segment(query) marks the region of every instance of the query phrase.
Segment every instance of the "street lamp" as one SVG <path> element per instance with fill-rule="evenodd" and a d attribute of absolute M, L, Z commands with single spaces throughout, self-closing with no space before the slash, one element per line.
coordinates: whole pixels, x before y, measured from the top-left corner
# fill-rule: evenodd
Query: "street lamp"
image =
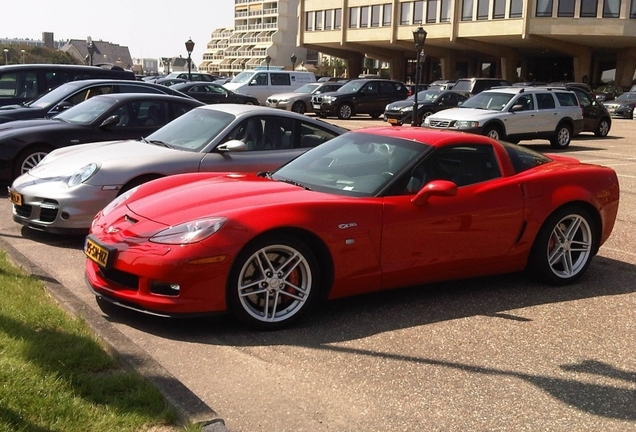
<path fill-rule="evenodd" d="M 292 54 L 290 58 L 292 65 L 292 71 L 295 70 L 295 66 L 297 59 L 296 55 L 294 54 Z"/>
<path fill-rule="evenodd" d="M 415 78 L 414 99 L 412 117 L 412 121 L 411 126 L 421 126 L 421 124 L 417 124 L 418 122 L 418 86 L 420 79 L 420 68 L 421 70 L 420 59 L 421 55 L 423 55 L 423 49 L 426 39 L 427 33 L 422 27 L 418 27 L 413 33 L 414 41 L 416 49 L 416 67 Z"/>
<path fill-rule="evenodd" d="M 89 56 L 89 63 L 92 67 L 93 63 L 94 46 L 91 36 L 88 36 L 87 39 L 87 48 Z"/>
<path fill-rule="evenodd" d="M 191 69 L 191 55 L 195 45 L 195 44 L 190 37 L 185 43 L 186 50 L 188 54 L 187 63 L 188 61 L 188 80 L 190 81 L 192 80 Z"/>
<path fill-rule="evenodd" d="M 162 62 L 164 66 L 164 73 L 169 74 L 170 74 L 170 70 L 171 58 L 162 58 Z M 167 68 L 167 73 L 166 71 Z"/>
<path fill-rule="evenodd" d="M 265 59 L 267 67 L 267 70 L 269 70 L 271 59 L 271 58 L 268 54 Z"/>
<path fill-rule="evenodd" d="M 4 48 L 5 61 L 5 65 L 8 65 L 8 54 L 9 50 L 6 48 Z"/>
<path fill-rule="evenodd" d="M 25 64 L 25 50 L 23 49 L 21 50 L 22 58 L 22 64 Z"/>

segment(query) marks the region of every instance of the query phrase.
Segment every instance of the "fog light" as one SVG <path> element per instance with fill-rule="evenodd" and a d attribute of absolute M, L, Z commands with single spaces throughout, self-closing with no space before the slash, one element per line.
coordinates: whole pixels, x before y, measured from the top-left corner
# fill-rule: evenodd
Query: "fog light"
<path fill-rule="evenodd" d="M 151 293 L 159 295 L 172 296 L 178 296 L 180 293 L 180 285 L 172 283 L 164 282 L 154 281 L 150 283 L 150 289 Z"/>

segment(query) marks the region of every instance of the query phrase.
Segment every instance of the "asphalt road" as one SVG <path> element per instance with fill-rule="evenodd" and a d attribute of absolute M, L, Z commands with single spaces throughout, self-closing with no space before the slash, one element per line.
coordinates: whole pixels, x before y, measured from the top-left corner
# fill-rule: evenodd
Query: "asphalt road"
<path fill-rule="evenodd" d="M 374 294 L 332 302 L 320 308 L 301 324 L 285 331 L 260 333 L 246 330 L 227 317 L 191 320 L 165 320 L 127 312 L 104 318 L 102 332 L 132 341 L 132 351 L 122 355 L 144 365 L 146 355 L 157 368 L 141 371 L 175 389 L 172 397 L 185 401 L 203 401 L 204 406 L 191 408 L 195 418 L 218 414 L 231 432 L 299 431 L 631 431 L 636 430 L 636 194 L 635 120 L 615 120 L 609 137 L 600 140 L 587 133 L 575 139 L 565 153 L 581 160 L 613 167 L 618 171 L 622 194 L 618 220 L 611 238 L 601 249 L 584 278 L 576 285 L 558 288 L 542 285 L 520 274 L 474 279 Z M 0 244 L 43 269 L 42 279 L 59 284 L 82 301 L 73 307 L 102 321 L 102 315 L 83 281 L 82 238 L 47 235 L 25 229 L 12 222 L 9 202 L 0 203 Z M 384 123 L 363 118 L 339 123 L 352 129 Z M 552 151 L 546 141 L 521 143 L 543 152 Z"/>

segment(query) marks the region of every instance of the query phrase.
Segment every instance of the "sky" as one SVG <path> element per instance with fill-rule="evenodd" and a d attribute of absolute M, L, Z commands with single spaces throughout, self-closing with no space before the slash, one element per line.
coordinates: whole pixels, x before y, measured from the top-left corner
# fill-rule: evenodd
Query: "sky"
<path fill-rule="evenodd" d="M 112 0 L 105 2 L 66 0 L 55 1 L 45 0 L 21 0 L 12 3 L 14 11 L 0 21 L 0 37 L 42 40 L 42 32 L 52 32 L 55 40 L 80 39 L 84 40 L 90 35 L 95 42 L 100 40 L 128 47 L 132 58 L 153 58 L 179 56 L 187 57 L 185 42 L 190 38 L 196 43 L 192 55 L 193 63 L 197 65 L 201 62 L 212 32 L 218 27 L 231 27 L 234 23 L 234 0 L 199 0 L 187 2 L 180 0 L 164 1 Z"/>

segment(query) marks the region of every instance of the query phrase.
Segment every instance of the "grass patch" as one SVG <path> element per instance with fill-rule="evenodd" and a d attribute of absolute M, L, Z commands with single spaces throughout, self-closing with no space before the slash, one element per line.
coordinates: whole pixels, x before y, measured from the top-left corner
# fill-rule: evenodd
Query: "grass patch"
<path fill-rule="evenodd" d="M 157 431 L 184 430 L 176 425 L 177 416 L 158 390 L 136 373 L 124 370 L 103 348 L 82 320 L 71 316 L 60 308 L 47 293 L 42 283 L 8 263 L 5 252 L 0 251 L 0 292 L 2 296 L 0 303 L 0 432 L 103 431 Z"/>

